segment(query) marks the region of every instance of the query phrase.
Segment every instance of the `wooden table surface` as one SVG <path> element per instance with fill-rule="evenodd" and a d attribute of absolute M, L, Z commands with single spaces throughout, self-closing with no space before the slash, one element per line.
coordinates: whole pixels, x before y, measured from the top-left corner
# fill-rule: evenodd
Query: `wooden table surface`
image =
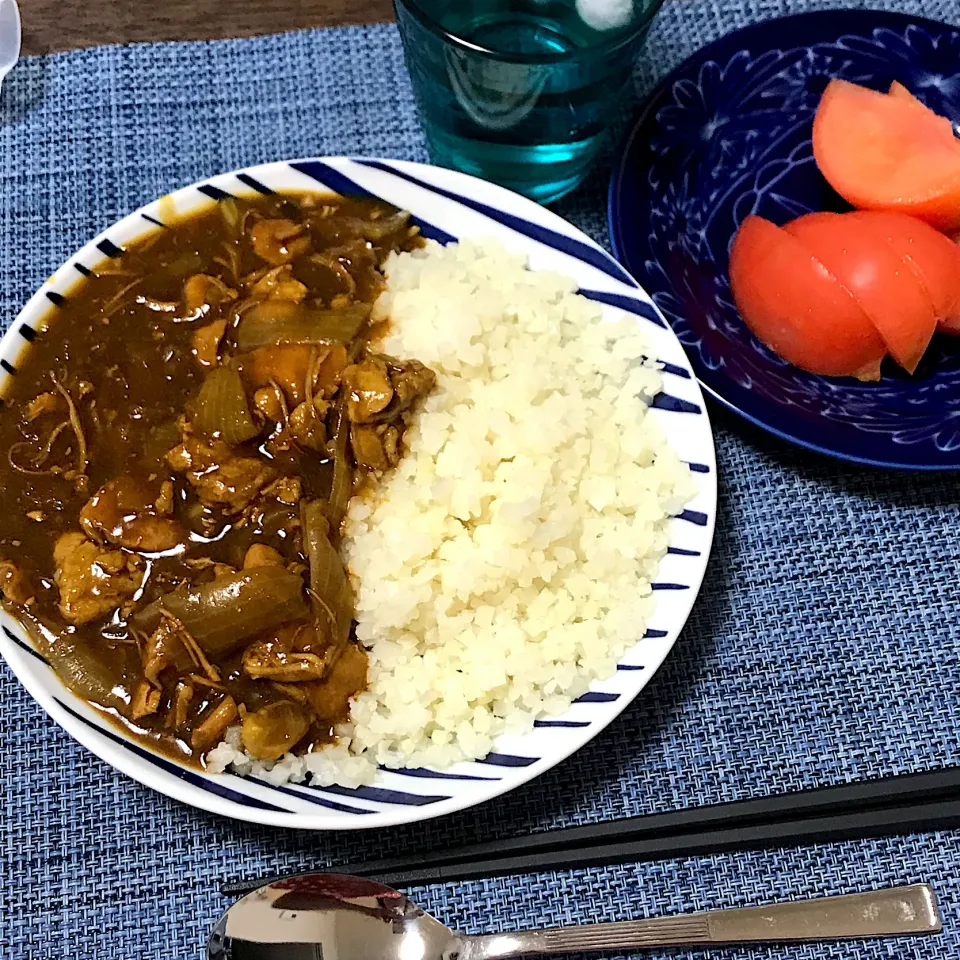
<path fill-rule="evenodd" d="M 274 33 L 294 29 L 385 21 L 393 18 L 392 0 L 18 0 L 23 24 L 22 54 L 26 55 L 53 52 L 100 44 L 169 40 L 209 39 Z"/>

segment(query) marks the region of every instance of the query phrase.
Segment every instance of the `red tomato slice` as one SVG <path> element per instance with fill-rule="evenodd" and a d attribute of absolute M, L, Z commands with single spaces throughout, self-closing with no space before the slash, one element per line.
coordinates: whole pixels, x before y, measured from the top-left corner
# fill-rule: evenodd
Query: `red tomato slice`
<path fill-rule="evenodd" d="M 885 346 L 875 327 L 852 295 L 796 238 L 763 218 L 749 215 L 741 225 L 731 248 L 729 272 L 731 287 L 738 310 L 750 330 L 765 344 L 785 359 L 808 372 L 830 376 L 855 376 L 861 379 L 878 379 Z"/>
<path fill-rule="evenodd" d="M 960 245 L 920 220 L 900 214 L 860 211 L 846 215 L 862 222 L 868 230 L 878 232 L 905 261 L 920 279 L 930 298 L 939 322 L 938 327 L 941 332 L 960 334 Z"/>
<path fill-rule="evenodd" d="M 813 132 L 814 156 L 821 172 L 835 190 L 857 208 L 894 211 L 913 215 L 942 230 L 960 228 L 960 146 L 949 121 L 900 96 L 890 96 L 841 80 L 832 80 L 824 93 L 814 119 Z"/>
<path fill-rule="evenodd" d="M 897 250 L 885 240 L 883 233 L 852 216 L 833 213 L 812 213 L 787 224 L 784 229 L 803 244 L 840 282 L 855 297 L 882 337 L 889 352 L 900 366 L 911 373 L 915 370 L 935 331 L 937 319 L 931 298 L 921 280 Z"/>

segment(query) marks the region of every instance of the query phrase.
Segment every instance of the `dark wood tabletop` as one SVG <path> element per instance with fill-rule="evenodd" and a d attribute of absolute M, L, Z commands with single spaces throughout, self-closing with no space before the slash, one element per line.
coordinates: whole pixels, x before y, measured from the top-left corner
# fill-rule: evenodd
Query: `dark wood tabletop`
<path fill-rule="evenodd" d="M 39 54 L 101 44 L 170 40 L 209 39 L 258 35 L 305 28 L 376 22 L 393 19 L 392 0 L 18 0 L 23 24 L 23 55 Z"/>

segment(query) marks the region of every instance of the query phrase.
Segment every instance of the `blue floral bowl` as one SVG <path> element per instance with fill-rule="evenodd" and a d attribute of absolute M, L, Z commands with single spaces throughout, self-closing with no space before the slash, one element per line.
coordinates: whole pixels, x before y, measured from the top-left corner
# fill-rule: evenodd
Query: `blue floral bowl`
<path fill-rule="evenodd" d="M 896 78 L 936 111 L 960 122 L 960 31 L 932 21 L 871 11 L 826 11 L 763 22 L 722 38 L 682 64 L 650 97 L 622 149 L 611 180 L 609 212 L 611 241 L 616 256 L 645 286 L 683 344 L 702 386 L 722 403 L 764 429 L 807 448 L 863 464 L 921 470 L 960 469 L 960 338 L 936 337 L 913 377 L 888 366 L 879 384 L 810 375 L 785 362 L 752 336 L 734 308 L 727 277 L 729 246 L 739 223 L 752 212 L 781 224 L 810 210 L 849 210 L 821 176 L 812 157 L 811 124 L 821 94 L 830 78 L 840 77 L 884 91 Z"/>

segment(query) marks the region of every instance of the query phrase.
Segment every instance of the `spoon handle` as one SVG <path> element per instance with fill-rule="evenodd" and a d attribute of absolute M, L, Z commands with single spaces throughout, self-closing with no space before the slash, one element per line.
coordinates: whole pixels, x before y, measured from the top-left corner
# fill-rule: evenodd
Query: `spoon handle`
<path fill-rule="evenodd" d="M 942 929 L 933 889 L 925 883 L 864 893 L 799 900 L 765 906 L 720 910 L 679 916 L 597 924 L 469 938 L 470 946 L 466 953 L 469 960 L 486 960 L 528 954 L 550 954 L 615 949 L 673 946 L 900 936 L 937 933 Z"/>

